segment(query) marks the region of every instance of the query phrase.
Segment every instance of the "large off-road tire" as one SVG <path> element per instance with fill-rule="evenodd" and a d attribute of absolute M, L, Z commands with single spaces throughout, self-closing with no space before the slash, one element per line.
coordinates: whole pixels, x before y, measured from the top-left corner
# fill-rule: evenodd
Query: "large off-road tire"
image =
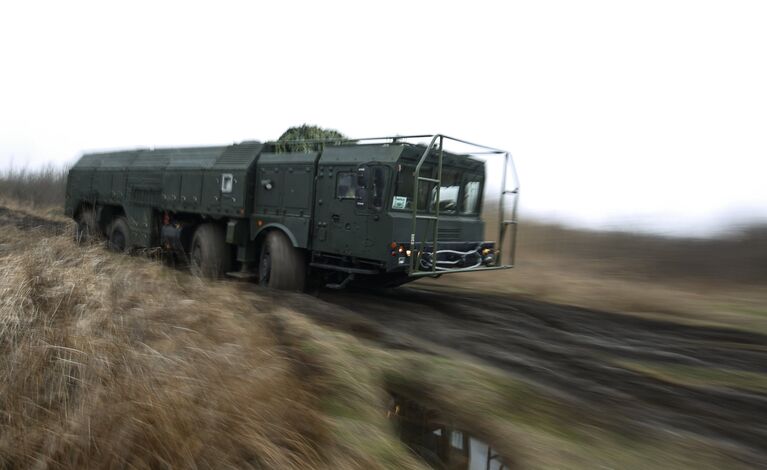
<path fill-rule="evenodd" d="M 211 279 L 217 279 L 223 277 L 227 271 L 231 271 L 231 265 L 232 259 L 230 246 L 226 243 L 224 229 L 219 225 L 209 223 L 200 225 L 195 231 L 190 248 L 190 270 L 194 275 Z"/>
<path fill-rule="evenodd" d="M 96 223 L 95 212 L 90 209 L 83 209 L 77 217 L 74 237 L 77 244 L 86 244 L 98 239 L 98 224 Z"/>
<path fill-rule="evenodd" d="M 271 288 L 283 290 L 300 291 L 304 289 L 306 281 L 306 266 L 304 253 L 293 246 L 285 234 L 277 230 L 268 232 L 262 246 L 259 261 L 259 284 Z"/>
<path fill-rule="evenodd" d="M 110 226 L 108 241 L 108 248 L 113 251 L 118 252 L 129 252 L 133 246 L 130 235 L 130 231 L 126 217 L 120 216 L 113 220 Z"/>

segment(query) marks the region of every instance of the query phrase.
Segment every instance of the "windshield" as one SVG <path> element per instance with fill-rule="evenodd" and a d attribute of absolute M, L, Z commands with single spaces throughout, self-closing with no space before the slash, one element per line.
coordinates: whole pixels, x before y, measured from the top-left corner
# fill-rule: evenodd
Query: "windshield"
<path fill-rule="evenodd" d="M 437 196 L 439 196 L 439 213 L 455 213 L 457 210 L 461 179 L 461 175 L 457 170 L 443 169 L 441 183 L 439 190 L 435 187 L 432 188 L 429 209 L 430 212 L 435 212 L 435 208 L 437 201 Z"/>
<path fill-rule="evenodd" d="M 463 184 L 463 192 L 461 208 L 461 214 L 476 214 L 479 210 L 479 203 L 481 199 L 482 177 L 479 175 L 466 175 Z"/>
<path fill-rule="evenodd" d="M 479 175 L 465 174 L 462 170 L 443 167 L 442 176 L 442 182 L 438 190 L 435 183 L 424 181 L 419 181 L 418 209 L 434 213 L 436 209 L 437 195 L 439 195 L 439 212 L 445 214 L 477 214 L 481 197 L 481 185 L 483 177 Z M 401 165 L 397 175 L 391 209 L 412 210 L 413 206 L 414 167 L 409 165 Z M 436 168 L 424 166 L 421 171 L 421 177 L 435 177 Z"/>
<path fill-rule="evenodd" d="M 405 165 L 401 165 L 397 174 L 394 195 L 392 202 L 392 209 L 397 209 L 412 210 L 413 204 L 414 180 L 413 176 L 415 169 L 413 166 Z M 434 184 L 422 181 L 419 185 L 419 194 L 418 207 L 422 209 L 426 206 L 427 198 L 430 188 Z M 423 167 L 422 170 L 422 175 L 431 175 L 431 169 Z"/>

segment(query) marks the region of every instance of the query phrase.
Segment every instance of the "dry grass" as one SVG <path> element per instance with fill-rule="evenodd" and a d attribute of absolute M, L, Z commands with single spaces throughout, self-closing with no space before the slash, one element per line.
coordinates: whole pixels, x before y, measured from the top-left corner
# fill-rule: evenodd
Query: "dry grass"
<path fill-rule="evenodd" d="M 0 468 L 425 468 L 399 440 L 385 412 L 390 391 L 409 395 L 442 412 L 454 426 L 490 442 L 517 468 L 593 468 L 598 466 L 688 468 L 732 468 L 737 462 L 717 447 L 682 436 L 660 436 L 639 430 L 616 432 L 609 416 L 576 407 L 499 371 L 453 357 L 438 357 L 414 352 L 383 350 L 346 334 L 319 326 L 304 316 L 264 300 L 255 288 L 228 282 L 208 283 L 146 259 L 111 254 L 99 246 L 77 248 L 67 235 L 51 236 L 37 230 L 23 232 L 3 225 L 0 242 Z"/>
<path fill-rule="evenodd" d="M 377 465 L 369 450 L 338 440 L 335 418 L 323 410 L 329 385 L 321 369 L 313 366 L 297 341 L 275 332 L 272 316 L 258 312 L 260 299 L 224 283 L 212 285 L 141 259 L 113 256 L 99 247 L 77 250 L 66 237 L 28 236 L 4 226 L 0 240 L 0 453 L 1 467 L 81 468 L 86 467 L 123 468 L 199 467 L 208 468 L 347 468 Z M 363 421 L 359 427 L 389 447 L 386 458 L 401 467 L 418 466 L 389 431 L 383 418 L 373 425 Z M 368 413 L 375 414 L 377 403 L 366 395 Z"/>
<path fill-rule="evenodd" d="M 517 468 L 592 468 L 604 464 L 636 469 L 651 461 L 672 468 L 731 465 L 733 461 L 713 447 L 681 437 L 663 438 L 649 434 L 632 436 L 628 441 L 605 424 L 607 418 L 576 408 L 499 371 L 453 358 L 439 358 L 421 353 L 383 350 L 340 332 L 323 328 L 297 313 L 264 301 L 257 289 L 227 282 L 209 283 L 145 259 L 111 254 L 99 246 L 77 248 L 67 235 L 52 236 L 38 230 L 22 231 L 3 225 L 0 242 L 0 468 L 425 468 L 399 440 L 385 412 L 390 391 L 408 394 L 441 411 L 455 426 L 489 442 Z"/>
<path fill-rule="evenodd" d="M 671 384 L 679 384 L 687 386 L 730 387 L 751 391 L 760 394 L 767 394 L 767 374 L 738 370 L 716 369 L 683 365 L 633 361 L 620 360 L 614 362 L 618 365 Z"/>
<path fill-rule="evenodd" d="M 44 206 L 54 206 L 63 207 L 66 189 L 66 183 L 68 167 L 60 167 L 49 165 L 36 170 L 24 168 L 10 168 L 0 171 L 0 199 L 8 199 L 35 207 Z"/>

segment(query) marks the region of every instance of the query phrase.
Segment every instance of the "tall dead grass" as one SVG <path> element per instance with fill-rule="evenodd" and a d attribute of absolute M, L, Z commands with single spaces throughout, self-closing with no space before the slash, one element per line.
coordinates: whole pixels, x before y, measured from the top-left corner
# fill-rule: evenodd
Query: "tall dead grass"
<path fill-rule="evenodd" d="M 333 419 L 323 411 L 323 396 L 330 394 L 320 368 L 312 367 L 300 346 L 276 333 L 267 314 L 259 311 L 260 298 L 222 283 L 212 285 L 147 261 L 106 253 L 100 246 L 78 250 L 66 236 L 38 237 L 4 226 L 0 238 L 0 468 L 343 468 L 376 465 L 366 451 L 338 443 Z M 402 466 L 416 466 L 403 450 L 401 457 Z"/>
<path fill-rule="evenodd" d="M 0 198 L 14 200 L 23 204 L 34 206 L 63 206 L 65 196 L 68 167 L 48 165 L 38 169 L 19 168 L 11 167 L 0 171 Z"/>

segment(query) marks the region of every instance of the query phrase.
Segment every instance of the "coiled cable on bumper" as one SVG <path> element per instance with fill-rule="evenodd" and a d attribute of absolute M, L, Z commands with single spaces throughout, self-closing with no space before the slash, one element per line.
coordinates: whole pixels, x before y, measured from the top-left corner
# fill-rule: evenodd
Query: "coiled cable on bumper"
<path fill-rule="evenodd" d="M 463 252 L 461 251 L 445 249 L 436 251 L 436 271 L 448 271 L 457 267 L 463 269 L 469 269 L 479 267 L 483 264 L 483 257 L 481 251 L 481 245 L 478 245 L 475 249 Z M 420 261 L 420 267 L 425 270 L 432 270 L 432 259 L 433 253 L 429 252 L 423 252 Z M 476 263 L 470 266 L 465 265 L 469 256 L 476 257 Z M 457 257 L 457 259 L 453 259 L 439 260 L 440 255 L 446 255 L 449 257 Z M 446 265 L 449 267 L 444 267 Z"/>

